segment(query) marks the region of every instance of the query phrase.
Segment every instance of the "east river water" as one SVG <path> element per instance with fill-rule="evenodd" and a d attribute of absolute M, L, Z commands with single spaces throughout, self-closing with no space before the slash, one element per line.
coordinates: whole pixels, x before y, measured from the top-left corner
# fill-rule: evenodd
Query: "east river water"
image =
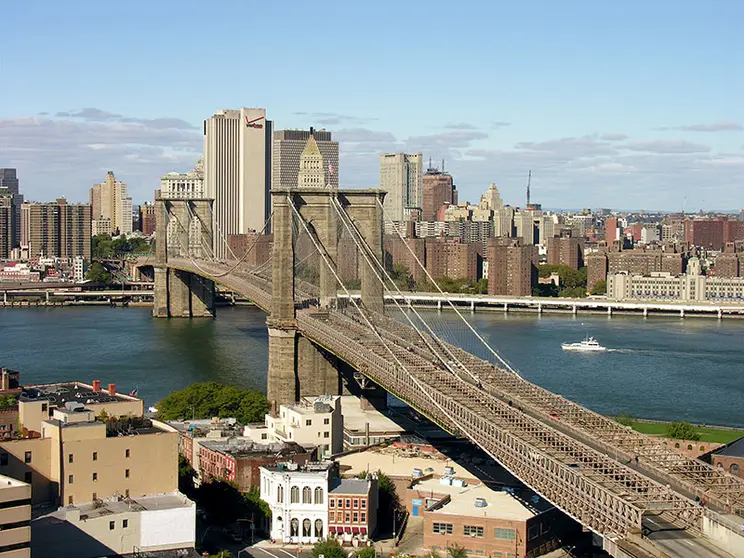
<path fill-rule="evenodd" d="M 688 421 L 708 424 L 744 426 L 744 320 L 730 319 L 647 317 L 584 315 L 576 316 L 486 312 L 467 315 L 478 330 L 527 379 L 604 414 L 629 413 L 637 417 Z M 267 336 L 264 313 L 250 307 L 220 308 L 216 320 L 153 320 L 149 308 L 66 307 L 68 308 L 0 309 L 0 366 L 19 370 L 24 384 L 72 380 L 116 383 L 120 392 L 137 388 L 149 406 L 171 392 L 196 381 L 214 381 L 265 390 L 267 359 Z M 468 350 L 485 354 L 451 312 L 425 312 L 433 328 L 441 330 Z M 560 342 L 582 340 L 586 334 L 594 336 L 611 351 L 600 354 L 563 353 Z"/>

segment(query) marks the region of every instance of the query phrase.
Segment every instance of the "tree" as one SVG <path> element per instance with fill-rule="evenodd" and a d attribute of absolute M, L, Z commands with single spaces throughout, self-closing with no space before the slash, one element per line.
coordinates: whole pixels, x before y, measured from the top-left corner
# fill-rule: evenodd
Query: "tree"
<path fill-rule="evenodd" d="M 377 558 L 377 552 L 375 548 L 371 546 L 366 547 L 362 547 L 361 549 L 357 550 L 356 554 L 357 558 Z"/>
<path fill-rule="evenodd" d="M 313 558 L 318 558 L 322 555 L 325 558 L 347 558 L 345 552 L 337 540 L 332 539 L 319 542 L 314 545 L 312 549 L 312 554 Z"/>
<path fill-rule="evenodd" d="M 622 425 L 626 426 L 630 426 L 632 425 L 634 421 L 634 417 L 629 414 L 625 413 L 615 417 L 616 422 L 617 422 Z"/>
<path fill-rule="evenodd" d="M 700 435 L 690 423 L 686 422 L 672 422 L 667 425 L 665 435 L 666 437 L 674 439 L 689 440 L 696 441 L 700 440 Z"/>
<path fill-rule="evenodd" d="M 194 495 L 195 489 L 194 481 L 197 475 L 196 471 L 193 468 L 188 460 L 183 455 L 179 454 L 178 475 L 179 491 L 188 496 Z"/>
<path fill-rule="evenodd" d="M 447 552 L 448 558 L 468 558 L 468 554 L 465 548 L 458 545 L 454 545 L 447 548 Z"/>
<path fill-rule="evenodd" d="M 217 552 L 217 553 L 209 555 L 209 558 L 232 558 L 235 556 L 228 550 L 221 550 Z"/>
<path fill-rule="evenodd" d="M 0 397 L 0 408 L 14 407 L 17 403 L 17 398 L 13 395 L 5 395 Z"/>
<path fill-rule="evenodd" d="M 239 518 L 245 516 L 245 502 L 243 496 L 234 484 L 221 480 L 215 480 L 210 482 L 203 482 L 199 487 L 195 494 L 195 499 L 198 504 L 205 512 L 209 522 L 218 525 L 227 525 L 234 522 Z"/>
<path fill-rule="evenodd" d="M 90 267 L 86 273 L 86 279 L 95 282 L 107 284 L 111 283 L 111 275 L 102 264 L 98 262 L 94 262 Z"/>
<path fill-rule="evenodd" d="M 606 280 L 599 280 L 594 285 L 591 290 L 591 295 L 602 295 L 606 294 L 607 286 Z"/>
<path fill-rule="evenodd" d="M 199 382 L 190 385 L 186 388 L 171 394 L 157 404 L 159 418 L 163 420 L 193 419 L 200 419 L 216 417 L 225 418 L 232 417 L 244 424 L 262 421 L 269 408 L 268 402 L 263 394 L 257 391 L 238 387 L 219 384 L 215 382 Z"/>

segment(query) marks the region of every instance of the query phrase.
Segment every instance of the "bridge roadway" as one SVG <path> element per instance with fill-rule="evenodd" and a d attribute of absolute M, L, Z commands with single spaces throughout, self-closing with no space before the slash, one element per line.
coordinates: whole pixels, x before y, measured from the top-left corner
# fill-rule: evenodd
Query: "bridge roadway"
<path fill-rule="evenodd" d="M 538 492 L 586 526 L 612 540 L 620 540 L 645 525 L 653 514 L 666 524 L 686 527 L 685 543 L 696 556 L 723 556 L 699 537 L 703 510 L 689 498 L 702 493 L 713 506 L 717 500 L 738 508 L 744 508 L 740 481 L 700 462 L 680 456 L 655 439 L 646 437 L 478 358 L 456 347 L 446 346 L 478 379 L 474 380 L 464 372 L 450 373 L 416 331 L 393 319 L 377 314 L 370 317 L 384 342 L 353 311 L 321 311 L 304 303 L 298 304 L 297 323 L 302 334 L 334 354 L 450 432 L 467 436 Z M 207 277 L 269 309 L 271 302 L 271 281 L 244 270 L 223 274 L 230 269 L 226 264 L 169 259 L 168 266 Z M 295 293 L 299 299 L 313 299 L 312 286 L 303 290 L 302 285 Z M 664 548 L 664 537 L 654 543 Z"/>

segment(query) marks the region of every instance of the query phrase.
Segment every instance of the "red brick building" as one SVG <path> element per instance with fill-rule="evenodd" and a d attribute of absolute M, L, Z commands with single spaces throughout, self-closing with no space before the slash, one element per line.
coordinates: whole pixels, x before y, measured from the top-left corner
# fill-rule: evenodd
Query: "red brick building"
<path fill-rule="evenodd" d="M 615 217 L 608 217 L 605 221 L 605 239 L 607 244 L 610 245 L 616 240 L 620 239 L 622 236 L 622 229 L 619 225 L 618 219 Z"/>
<path fill-rule="evenodd" d="M 719 218 L 714 220 L 708 219 L 688 219 L 685 223 L 685 240 L 692 245 L 701 248 L 711 250 L 720 250 L 724 245 L 724 227 L 725 221 Z"/>
<path fill-rule="evenodd" d="M 435 221 L 437 213 L 443 204 L 447 203 L 452 204 L 456 204 L 455 190 L 452 177 L 449 173 L 441 172 L 436 169 L 429 169 L 422 178 L 422 221 Z"/>
<path fill-rule="evenodd" d="M 139 206 L 139 229 L 145 236 L 151 236 L 155 231 L 155 205 L 147 203 Z"/>
<path fill-rule="evenodd" d="M 714 451 L 710 455 L 711 463 L 717 468 L 744 479 L 744 438 L 740 438 Z"/>
<path fill-rule="evenodd" d="M 489 244 L 487 249 L 488 271 L 488 294 L 498 296 L 531 296 L 533 287 L 537 284 L 537 266 L 539 261 L 538 248 L 532 245 L 521 245 L 518 240 L 506 241 L 499 239 L 493 239 Z"/>
<path fill-rule="evenodd" d="M 566 265 L 575 270 L 577 270 L 584 265 L 584 240 L 567 235 L 565 236 L 548 238 L 546 241 L 547 263 L 551 265 Z"/>
<path fill-rule="evenodd" d="M 377 525 L 377 479 L 368 480 L 354 479 L 334 479 L 328 495 L 328 519 L 329 533 L 338 537 L 353 537 L 353 535 L 366 535 L 370 536 L 375 533 Z"/>
<path fill-rule="evenodd" d="M 249 233 L 245 234 L 231 234 L 227 236 L 228 245 L 231 252 L 230 259 L 233 253 L 237 259 L 243 258 L 243 264 L 249 267 L 256 267 L 264 264 L 271 258 L 273 247 L 273 235 L 261 235 L 257 233 Z"/>
<path fill-rule="evenodd" d="M 425 243 L 426 249 L 426 269 L 435 280 L 444 278 L 459 279 L 467 279 L 471 281 L 476 281 L 480 278 L 481 263 L 477 244 L 464 243 L 457 239 L 433 238 L 428 238 Z"/>

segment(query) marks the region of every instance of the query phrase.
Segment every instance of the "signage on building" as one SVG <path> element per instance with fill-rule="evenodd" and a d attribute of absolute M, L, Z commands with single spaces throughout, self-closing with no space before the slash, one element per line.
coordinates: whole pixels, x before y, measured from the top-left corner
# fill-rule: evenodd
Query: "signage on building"
<path fill-rule="evenodd" d="M 263 124 L 262 124 L 257 121 L 264 119 L 264 117 L 263 116 L 256 118 L 250 121 L 246 115 L 245 119 L 246 127 L 252 128 L 261 129 L 263 128 Z"/>

